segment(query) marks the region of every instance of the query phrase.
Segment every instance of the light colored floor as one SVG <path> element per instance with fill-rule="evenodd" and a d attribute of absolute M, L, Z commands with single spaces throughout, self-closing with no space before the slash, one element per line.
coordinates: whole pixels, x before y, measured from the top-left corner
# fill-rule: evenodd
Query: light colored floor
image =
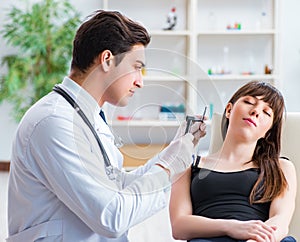
<path fill-rule="evenodd" d="M 139 241 L 148 242 L 171 242 L 176 241 L 171 238 L 171 232 L 168 214 L 168 210 L 167 208 L 140 224 L 136 226 L 129 231 L 129 238 L 131 242 L 141 242 Z M 0 241 L 4 242 L 7 235 L 7 194 L 8 172 L 0 172 Z"/>

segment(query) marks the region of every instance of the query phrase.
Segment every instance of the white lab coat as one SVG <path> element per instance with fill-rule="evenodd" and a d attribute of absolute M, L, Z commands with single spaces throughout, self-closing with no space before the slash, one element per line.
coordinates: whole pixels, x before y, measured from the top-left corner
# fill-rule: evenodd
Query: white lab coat
<path fill-rule="evenodd" d="M 95 138 L 87 126 L 66 100 L 57 93 L 50 93 L 31 108 L 27 113 L 19 125 L 13 145 L 9 183 L 8 206 L 8 219 L 9 233 L 8 242 L 51 241 L 63 241 L 70 242 L 82 241 L 89 242 L 128 241 L 127 234 L 129 228 L 152 215 L 166 206 L 167 202 L 166 194 L 170 184 L 167 174 L 160 168 L 152 165 L 155 160 L 149 161 L 147 165 L 133 173 L 119 172 L 117 182 L 109 180 L 105 173 L 103 158 Z M 100 107 L 92 97 L 69 78 L 65 78 L 61 85 L 78 103 L 95 128 L 113 165 L 120 168 L 123 161 L 122 155 L 113 144 L 113 136 L 109 128 L 99 116 Z"/>

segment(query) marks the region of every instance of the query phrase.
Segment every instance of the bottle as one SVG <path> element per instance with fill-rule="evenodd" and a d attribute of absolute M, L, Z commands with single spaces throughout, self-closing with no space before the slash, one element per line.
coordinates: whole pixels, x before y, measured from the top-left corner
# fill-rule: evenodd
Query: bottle
<path fill-rule="evenodd" d="M 255 59 L 252 53 L 250 53 L 249 56 L 249 73 L 250 75 L 254 75 L 255 73 Z"/>
<path fill-rule="evenodd" d="M 263 29 L 267 29 L 268 25 L 268 16 L 267 9 L 268 9 L 266 0 L 262 0 L 261 2 L 262 6 L 261 4 L 260 20 L 260 28 Z"/>
<path fill-rule="evenodd" d="M 223 74 L 230 74 L 229 65 L 228 63 L 229 49 L 227 46 L 224 46 L 223 51 Z"/>
<path fill-rule="evenodd" d="M 176 55 L 172 60 L 172 64 L 171 62 L 172 67 L 170 68 L 172 68 L 171 71 L 175 76 L 180 76 L 181 74 L 181 68 L 180 61 Z"/>
<path fill-rule="evenodd" d="M 208 25 L 209 23 L 208 28 L 208 30 L 216 30 L 216 17 L 214 12 L 212 11 L 210 11 L 208 15 Z"/>
<path fill-rule="evenodd" d="M 263 10 L 261 13 L 260 18 L 260 28 L 262 29 L 266 29 L 267 27 L 267 15 L 266 11 Z"/>
<path fill-rule="evenodd" d="M 209 119 L 211 120 L 213 116 L 214 110 L 214 105 L 215 104 L 211 103 L 209 105 Z"/>

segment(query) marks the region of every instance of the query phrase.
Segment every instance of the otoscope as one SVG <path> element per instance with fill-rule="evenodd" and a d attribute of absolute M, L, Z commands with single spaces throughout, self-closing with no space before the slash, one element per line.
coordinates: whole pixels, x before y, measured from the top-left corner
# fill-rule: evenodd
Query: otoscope
<path fill-rule="evenodd" d="M 187 115 L 186 118 L 187 124 L 185 132 L 185 134 L 189 132 L 191 125 L 195 122 L 204 122 L 204 119 L 207 108 L 207 106 L 205 106 L 203 114 L 201 118 L 198 118 L 194 116 L 191 116 Z"/>

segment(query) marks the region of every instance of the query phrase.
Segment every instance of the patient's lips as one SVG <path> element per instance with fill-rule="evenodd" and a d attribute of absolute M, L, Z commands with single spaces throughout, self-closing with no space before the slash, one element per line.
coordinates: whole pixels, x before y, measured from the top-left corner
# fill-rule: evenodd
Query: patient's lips
<path fill-rule="evenodd" d="M 257 126 L 255 122 L 250 118 L 244 118 L 243 120 L 249 123 L 250 124 L 255 126 L 256 127 Z"/>

